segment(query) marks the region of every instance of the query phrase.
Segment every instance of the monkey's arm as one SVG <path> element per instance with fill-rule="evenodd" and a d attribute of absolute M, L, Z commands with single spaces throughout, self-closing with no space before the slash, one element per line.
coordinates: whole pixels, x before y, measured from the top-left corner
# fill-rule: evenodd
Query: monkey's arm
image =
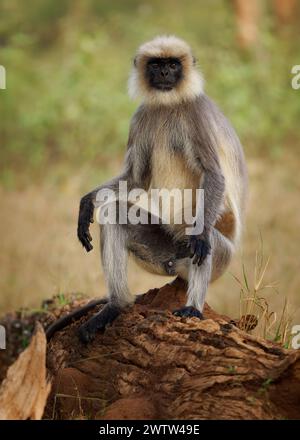
<path fill-rule="evenodd" d="M 90 224 L 93 222 L 93 217 L 97 194 L 100 190 L 107 189 L 118 192 L 120 181 L 126 181 L 128 192 L 135 187 L 142 188 L 146 188 L 149 182 L 150 171 L 149 162 L 149 158 L 144 155 L 140 155 L 140 159 L 138 162 L 138 156 L 133 146 L 135 145 L 137 136 L 131 128 L 129 136 L 127 152 L 125 158 L 123 170 L 121 174 L 110 181 L 101 185 L 82 197 L 79 210 L 77 234 L 79 240 L 88 253 L 90 251 L 94 248 L 91 243 L 92 239 L 89 229 Z M 133 164 L 135 160 L 135 167 L 138 171 L 134 173 L 133 170 Z"/>
<path fill-rule="evenodd" d="M 93 217 L 94 211 L 97 195 L 97 193 L 103 189 L 109 189 L 114 191 L 118 191 L 119 182 L 122 180 L 127 181 L 128 187 L 132 187 L 133 183 L 133 179 L 132 166 L 133 163 L 132 158 L 132 149 L 129 144 L 125 158 L 123 171 L 120 175 L 105 183 L 99 186 L 81 198 L 78 219 L 77 235 L 79 240 L 88 253 L 90 251 L 94 248 L 91 243 L 92 239 L 89 229 L 90 224 L 94 222 Z"/>
<path fill-rule="evenodd" d="M 225 189 L 225 180 L 220 165 L 218 153 L 218 134 L 214 127 L 213 114 L 201 111 L 196 128 L 193 143 L 195 157 L 201 171 L 204 176 L 202 186 L 204 193 L 204 228 L 201 234 L 191 236 L 190 245 L 191 252 L 190 256 L 194 257 L 193 264 L 201 265 L 211 250 L 210 239 L 211 231 L 215 224 L 222 205 Z M 205 119 L 203 115 L 206 115 Z"/>
<path fill-rule="evenodd" d="M 117 191 L 119 183 L 122 180 L 127 181 L 127 183 L 131 182 L 131 175 L 129 170 L 116 177 L 110 181 L 101 185 L 90 192 L 81 198 L 79 210 L 78 220 L 77 235 L 79 240 L 88 253 L 90 251 L 94 248 L 91 243 L 92 239 L 89 229 L 90 224 L 94 222 L 93 218 L 95 205 L 98 191 L 100 191 L 105 188 L 112 190 Z"/>
<path fill-rule="evenodd" d="M 204 226 L 202 234 L 192 236 L 190 241 L 191 257 L 194 257 L 193 264 L 201 265 L 211 250 L 210 239 L 211 231 L 216 221 L 221 205 L 223 198 L 225 185 L 222 173 L 211 169 L 206 169 L 204 172 L 203 191 L 204 189 Z"/>

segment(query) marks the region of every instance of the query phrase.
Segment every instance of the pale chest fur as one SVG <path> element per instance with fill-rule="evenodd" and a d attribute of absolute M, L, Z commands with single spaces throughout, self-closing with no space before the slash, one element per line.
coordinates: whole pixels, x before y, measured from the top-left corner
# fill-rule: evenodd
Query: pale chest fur
<path fill-rule="evenodd" d="M 177 188 L 182 190 L 186 188 L 193 189 L 199 188 L 200 181 L 199 177 L 192 173 L 188 166 L 186 159 L 182 153 L 172 150 L 172 147 L 165 145 L 155 145 L 152 153 L 151 164 L 151 187 L 160 189 L 161 188 L 172 189 Z"/>
<path fill-rule="evenodd" d="M 161 114 L 159 120 L 154 122 L 153 131 L 153 142 L 151 154 L 151 182 L 150 186 L 153 188 L 180 189 L 190 188 L 191 189 L 199 188 L 200 176 L 193 173 L 188 165 L 186 153 L 187 134 L 186 133 L 188 129 L 183 115 L 179 112 L 174 112 L 169 114 Z"/>
<path fill-rule="evenodd" d="M 196 197 L 196 191 L 200 186 L 200 177 L 191 172 L 189 168 L 185 157 L 181 151 L 175 151 L 167 144 L 161 144 L 154 147 L 151 160 L 151 165 L 152 169 L 150 186 L 149 190 L 153 189 L 177 191 L 176 195 L 170 197 L 167 193 L 161 192 L 162 206 L 165 202 L 165 207 L 169 202 L 170 210 L 170 220 L 172 224 L 177 223 L 184 224 L 183 217 L 183 211 L 192 207 L 191 215 L 195 215 Z M 164 217 L 163 213 L 160 208 L 160 217 Z M 178 197 L 179 190 L 181 195 Z"/>
<path fill-rule="evenodd" d="M 170 221 L 172 225 L 184 217 L 183 213 L 187 207 L 192 208 L 193 216 L 195 213 L 195 208 L 197 200 L 196 191 L 201 185 L 201 173 L 192 169 L 188 162 L 187 153 L 188 149 L 186 145 L 187 140 L 185 122 L 183 117 L 173 113 L 165 114 L 161 112 L 153 117 L 152 124 L 148 128 L 148 132 L 151 136 L 150 169 L 151 170 L 150 183 L 148 190 L 148 200 L 145 194 L 138 203 L 142 207 L 153 212 L 152 205 L 153 196 L 152 189 L 160 190 L 160 196 L 161 204 L 156 212 L 161 218 L 164 217 L 162 206 L 169 206 L 170 212 Z M 169 195 L 172 190 L 177 190 L 176 195 Z M 186 213 L 191 211 L 188 208 Z M 178 191 L 180 192 L 179 198 Z"/>

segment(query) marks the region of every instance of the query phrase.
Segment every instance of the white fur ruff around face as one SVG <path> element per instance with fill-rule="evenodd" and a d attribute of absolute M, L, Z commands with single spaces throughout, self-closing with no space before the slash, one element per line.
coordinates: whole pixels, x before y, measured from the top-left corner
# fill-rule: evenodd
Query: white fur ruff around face
<path fill-rule="evenodd" d="M 129 95 L 134 99 L 141 98 L 145 103 L 153 105 L 170 105 L 194 99 L 203 93 L 204 80 L 201 74 L 196 68 L 193 56 L 190 48 L 188 44 L 182 40 L 174 36 L 160 36 L 142 45 L 138 50 L 135 59 L 135 63 L 130 76 L 128 84 Z M 154 57 L 165 58 L 172 57 L 180 59 L 183 69 L 183 77 L 178 85 L 170 91 L 165 91 L 157 90 L 151 87 L 145 77 L 145 69 L 148 60 Z"/>

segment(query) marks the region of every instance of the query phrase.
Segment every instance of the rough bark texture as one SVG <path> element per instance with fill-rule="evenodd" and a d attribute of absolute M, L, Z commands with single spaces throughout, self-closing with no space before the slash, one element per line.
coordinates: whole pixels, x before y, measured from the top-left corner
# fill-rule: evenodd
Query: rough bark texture
<path fill-rule="evenodd" d="M 50 418 L 163 419 L 269 419 L 300 418 L 300 351 L 286 350 L 275 344 L 252 336 L 242 331 L 226 317 L 217 314 L 206 305 L 205 312 L 206 320 L 202 321 L 195 318 L 185 319 L 173 316 L 171 311 L 183 305 L 186 297 L 184 286 L 179 281 L 172 286 L 168 285 L 150 291 L 118 317 L 116 321 L 94 340 L 92 344 L 85 346 L 78 342 L 76 335 L 78 322 L 56 334 L 48 345 L 47 365 L 54 382 L 45 417 Z"/>
<path fill-rule="evenodd" d="M 42 326 L 38 324 L 35 335 L 34 335 L 28 348 L 23 351 L 15 362 L 8 369 L 6 378 L 1 385 L 0 390 L 0 420 L 25 420 L 29 418 L 37 420 L 42 418 L 47 400 L 50 390 L 50 384 L 46 379 L 46 338 Z"/>

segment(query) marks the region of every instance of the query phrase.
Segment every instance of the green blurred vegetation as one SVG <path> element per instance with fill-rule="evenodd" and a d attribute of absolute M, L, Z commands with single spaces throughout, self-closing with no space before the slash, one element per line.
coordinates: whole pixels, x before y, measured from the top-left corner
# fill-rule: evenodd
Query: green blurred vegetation
<path fill-rule="evenodd" d="M 274 17 L 267 4 L 261 28 L 260 48 L 250 53 L 241 52 L 236 43 L 234 12 L 230 0 L 191 1 L 159 0 L 148 1 L 126 0 L 88 0 L 84 1 L 68 0 L 1 0 L 0 5 L 0 64 L 5 66 L 7 74 L 7 90 L 0 90 L 0 183 L 14 187 L 19 181 L 42 177 L 57 170 L 61 164 L 67 169 L 86 163 L 93 169 L 105 169 L 122 155 L 126 144 L 129 120 L 136 106 L 127 96 L 126 83 L 134 52 L 140 43 L 160 33 L 173 33 L 185 39 L 191 44 L 207 82 L 206 90 L 216 100 L 235 126 L 245 146 L 248 155 L 266 155 L 280 159 L 282 151 L 299 149 L 300 92 L 291 88 L 291 66 L 300 63 L 299 33 L 297 27 L 283 35 L 276 29 Z"/>

